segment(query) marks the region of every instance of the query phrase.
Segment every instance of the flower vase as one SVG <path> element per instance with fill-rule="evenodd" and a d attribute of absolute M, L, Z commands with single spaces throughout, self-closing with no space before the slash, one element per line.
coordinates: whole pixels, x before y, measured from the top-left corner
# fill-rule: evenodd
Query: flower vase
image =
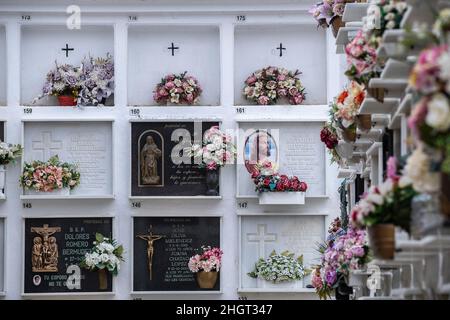
<path fill-rule="evenodd" d="M 219 182 L 220 172 L 217 168 L 216 170 L 206 170 L 206 184 L 207 188 L 206 195 L 209 196 L 218 196 L 219 194 L 218 187 L 219 189 Z"/>
<path fill-rule="evenodd" d="M 98 271 L 99 289 L 100 290 L 107 290 L 108 286 L 108 280 L 107 273 L 106 269 L 99 269 Z"/>
<path fill-rule="evenodd" d="M 61 95 L 59 96 L 58 97 L 58 101 L 60 106 L 76 106 L 77 104 L 77 98 L 73 96 L 69 95 Z"/>
<path fill-rule="evenodd" d="M 273 192 L 259 192 L 259 204 L 264 205 L 301 205 L 305 203 L 305 192 L 296 192 L 292 191 L 280 192 L 275 191 Z"/>
<path fill-rule="evenodd" d="M 336 288 L 335 289 L 335 296 L 336 300 L 350 300 L 350 296 L 353 292 L 353 288 L 347 285 L 344 276 L 337 274 L 338 280 L 338 284 Z"/>
<path fill-rule="evenodd" d="M 339 30 L 340 28 L 345 26 L 345 24 L 343 21 L 341 16 L 336 16 L 331 19 L 330 23 L 333 35 L 336 39 Z"/>
<path fill-rule="evenodd" d="M 364 132 L 368 132 L 372 128 L 372 124 L 371 115 L 369 114 L 361 114 L 357 116 L 357 128 Z"/>
<path fill-rule="evenodd" d="M 440 208 L 441 214 L 447 219 L 445 220 L 450 220 L 450 175 L 445 173 L 441 173 L 440 192 Z"/>
<path fill-rule="evenodd" d="M 199 288 L 204 289 L 213 289 L 217 281 L 218 276 L 218 272 L 216 271 L 204 272 L 206 271 L 198 271 L 196 277 Z"/>
<path fill-rule="evenodd" d="M 385 93 L 383 88 L 367 88 L 367 91 L 370 96 L 375 99 L 379 102 L 383 103 L 384 101 L 384 93 Z"/>
<path fill-rule="evenodd" d="M 356 130 L 355 128 L 347 128 L 342 130 L 342 137 L 344 141 L 350 143 L 355 142 L 357 137 Z"/>
<path fill-rule="evenodd" d="M 375 258 L 383 260 L 390 260 L 394 258 L 395 248 L 395 228 L 394 224 L 378 224 L 368 227 L 369 245 Z"/>
<path fill-rule="evenodd" d="M 2 196 L 4 195 L 4 191 L 6 175 L 6 170 L 5 165 L 0 165 L 0 196 Z"/>

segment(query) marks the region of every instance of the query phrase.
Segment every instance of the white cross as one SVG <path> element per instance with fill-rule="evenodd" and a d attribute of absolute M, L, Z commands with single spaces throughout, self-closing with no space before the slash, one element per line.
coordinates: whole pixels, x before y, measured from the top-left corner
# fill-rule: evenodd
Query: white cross
<path fill-rule="evenodd" d="M 41 151 L 42 153 L 42 161 L 47 161 L 51 156 L 55 155 L 58 151 L 62 149 L 62 141 L 58 140 L 52 140 L 52 133 L 50 132 L 42 132 L 41 136 L 41 140 L 33 141 L 32 142 L 32 147 L 33 151 Z"/>
<path fill-rule="evenodd" d="M 247 234 L 247 238 L 248 242 L 254 242 L 258 243 L 258 247 L 259 255 L 260 259 L 265 257 L 265 243 L 268 242 L 273 242 L 277 240 L 277 235 L 273 233 L 267 233 L 267 225 L 265 224 L 258 224 L 257 227 L 257 233 L 251 233 Z"/>

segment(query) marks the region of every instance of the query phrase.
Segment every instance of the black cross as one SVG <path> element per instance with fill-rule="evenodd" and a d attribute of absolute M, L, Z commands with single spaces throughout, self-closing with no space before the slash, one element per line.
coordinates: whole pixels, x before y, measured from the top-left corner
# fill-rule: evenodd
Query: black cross
<path fill-rule="evenodd" d="M 173 41 L 171 44 L 171 47 L 166 48 L 172 51 L 171 52 L 172 56 L 174 56 L 174 51 L 179 49 L 179 47 L 175 47 Z"/>
<path fill-rule="evenodd" d="M 66 44 L 66 47 L 61 49 L 63 52 L 64 50 L 67 58 L 68 56 L 68 52 L 70 51 L 74 51 L 74 48 L 69 48 L 68 44 Z"/>
<path fill-rule="evenodd" d="M 280 46 L 275 49 L 278 49 L 280 51 L 279 55 L 281 58 L 283 54 L 283 50 L 286 50 L 287 49 L 283 47 L 281 42 L 280 45 Z"/>

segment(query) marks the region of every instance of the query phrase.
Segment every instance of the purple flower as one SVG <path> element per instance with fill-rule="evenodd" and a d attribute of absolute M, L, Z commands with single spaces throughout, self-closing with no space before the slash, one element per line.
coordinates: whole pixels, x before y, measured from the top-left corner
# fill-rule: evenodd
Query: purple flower
<path fill-rule="evenodd" d="M 328 285 L 331 286 L 336 282 L 337 276 L 337 275 L 335 270 L 329 270 L 331 271 L 327 271 L 325 279 Z"/>

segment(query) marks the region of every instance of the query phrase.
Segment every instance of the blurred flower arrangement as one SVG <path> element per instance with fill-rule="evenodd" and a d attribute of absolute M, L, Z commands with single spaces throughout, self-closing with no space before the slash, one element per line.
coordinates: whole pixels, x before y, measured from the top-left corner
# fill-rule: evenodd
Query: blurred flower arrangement
<path fill-rule="evenodd" d="M 356 127 L 356 119 L 360 108 L 363 101 L 365 97 L 365 89 L 363 85 L 361 85 L 354 81 L 351 81 L 347 88 L 346 88 L 337 96 L 333 105 L 334 117 L 335 121 L 341 129 L 348 129 L 352 127 Z"/>
<path fill-rule="evenodd" d="M 104 105 L 107 98 L 111 96 L 114 92 L 114 62 L 111 55 L 107 54 L 106 58 L 99 58 L 95 59 L 92 57 L 85 58 L 82 62 L 82 71 L 81 78 L 82 80 L 78 96 L 78 105 L 85 106 L 93 106 Z"/>
<path fill-rule="evenodd" d="M 346 282 L 346 278 L 352 270 L 356 270 L 360 269 L 370 260 L 369 253 L 369 248 L 367 243 L 365 231 L 356 229 L 342 225 L 341 218 L 336 218 L 329 227 L 327 240 L 322 244 L 318 244 L 318 251 L 320 254 L 320 263 L 312 269 L 312 274 L 311 283 L 320 299 L 325 299 L 330 298 L 333 291 L 337 290 L 342 282 Z"/>
<path fill-rule="evenodd" d="M 316 3 L 309 11 L 309 12 L 317 22 L 319 27 L 327 28 L 331 25 L 333 20 L 339 17 L 342 17 L 345 8 L 345 4 L 349 2 L 353 2 L 355 1 L 341 0 L 327 0 Z"/>
<path fill-rule="evenodd" d="M 409 233 L 410 228 L 411 212 L 411 202 L 413 198 L 417 193 L 413 188 L 411 179 L 407 176 L 400 176 L 397 172 L 397 159 L 393 157 L 388 159 L 387 168 L 387 177 L 385 181 L 377 186 L 371 186 L 368 192 L 363 195 L 358 203 L 352 209 L 350 215 L 350 219 L 353 227 L 358 228 L 363 228 L 381 224 L 393 224 L 400 227 Z"/>
<path fill-rule="evenodd" d="M 116 240 L 109 238 L 105 237 L 99 233 L 95 233 L 95 239 L 96 239 L 93 243 L 94 247 L 90 251 L 85 254 L 84 258 L 80 264 L 80 267 L 84 268 L 90 271 L 96 271 L 104 269 L 108 271 L 112 274 L 116 276 L 120 270 L 121 261 L 124 261 L 123 256 L 124 249 L 123 246 L 118 244 Z"/>
<path fill-rule="evenodd" d="M 26 189 L 32 189 L 41 192 L 51 192 L 57 189 L 67 188 L 74 189 L 80 182 L 80 174 L 74 165 L 60 161 L 58 155 L 52 157 L 46 162 L 38 161 L 34 161 L 30 163 L 24 163 L 23 173 L 20 178 L 20 185 Z"/>
<path fill-rule="evenodd" d="M 199 159 L 201 162 L 198 166 L 207 170 L 216 170 L 225 165 L 231 163 L 235 160 L 237 152 L 231 136 L 221 131 L 218 126 L 213 126 L 205 132 L 203 138 L 202 145 L 198 144 L 194 144 L 189 148 L 187 149 L 187 153 L 195 159 Z"/>
<path fill-rule="evenodd" d="M 191 105 L 198 104 L 200 97 L 202 93 L 202 89 L 197 79 L 190 75 L 189 76 L 186 71 L 180 74 L 170 74 L 161 79 L 161 82 L 157 84 L 156 89 L 155 87 L 153 98 L 158 104 L 165 105 L 169 103 L 177 105 Z"/>
<path fill-rule="evenodd" d="M 276 251 L 272 251 L 268 258 L 260 258 L 256 263 L 253 271 L 249 272 L 248 275 L 253 278 L 259 278 L 276 283 L 300 280 L 310 272 L 303 267 L 303 257 L 302 255 L 295 258 L 295 254 L 286 250 L 280 253 L 276 253 Z"/>
<path fill-rule="evenodd" d="M 3 142 L 0 141 L 0 166 L 7 165 L 12 162 L 13 162 L 22 155 L 23 149 L 23 147 L 19 144 L 15 145 Z"/>
<path fill-rule="evenodd" d="M 305 99 L 305 90 L 298 76 L 302 74 L 297 70 L 293 72 L 286 69 L 270 66 L 252 73 L 245 81 L 245 86 L 243 92 L 246 99 L 254 102 L 259 105 L 269 105 L 276 104 L 279 98 L 286 98 L 291 105 L 300 105 Z"/>
<path fill-rule="evenodd" d="M 196 273 L 202 271 L 207 272 L 220 271 L 222 259 L 223 251 L 219 248 L 216 247 L 212 248 L 209 246 L 202 246 L 201 253 L 195 255 L 191 257 L 188 263 L 188 268 L 192 273 Z"/>
<path fill-rule="evenodd" d="M 297 176 L 288 177 L 287 175 L 280 175 L 277 170 L 277 165 L 267 160 L 266 161 L 260 162 L 256 164 L 251 176 L 255 185 L 255 191 L 260 192 L 306 192 L 308 187 L 306 183 L 299 180 Z"/>
<path fill-rule="evenodd" d="M 386 30 L 391 30 L 400 28 L 400 24 L 404 14 L 407 9 L 407 5 L 405 1 L 395 0 L 373 0 L 367 11 L 367 14 L 363 21 L 363 30 L 371 35 L 374 41 L 381 42 L 381 37 Z"/>
<path fill-rule="evenodd" d="M 331 161 L 339 163 L 341 159 L 336 149 L 336 146 L 337 148 L 339 142 L 337 133 L 335 128 L 329 123 L 327 125 L 323 127 L 320 133 L 320 137 L 321 141 L 325 144 L 331 156 Z"/>

